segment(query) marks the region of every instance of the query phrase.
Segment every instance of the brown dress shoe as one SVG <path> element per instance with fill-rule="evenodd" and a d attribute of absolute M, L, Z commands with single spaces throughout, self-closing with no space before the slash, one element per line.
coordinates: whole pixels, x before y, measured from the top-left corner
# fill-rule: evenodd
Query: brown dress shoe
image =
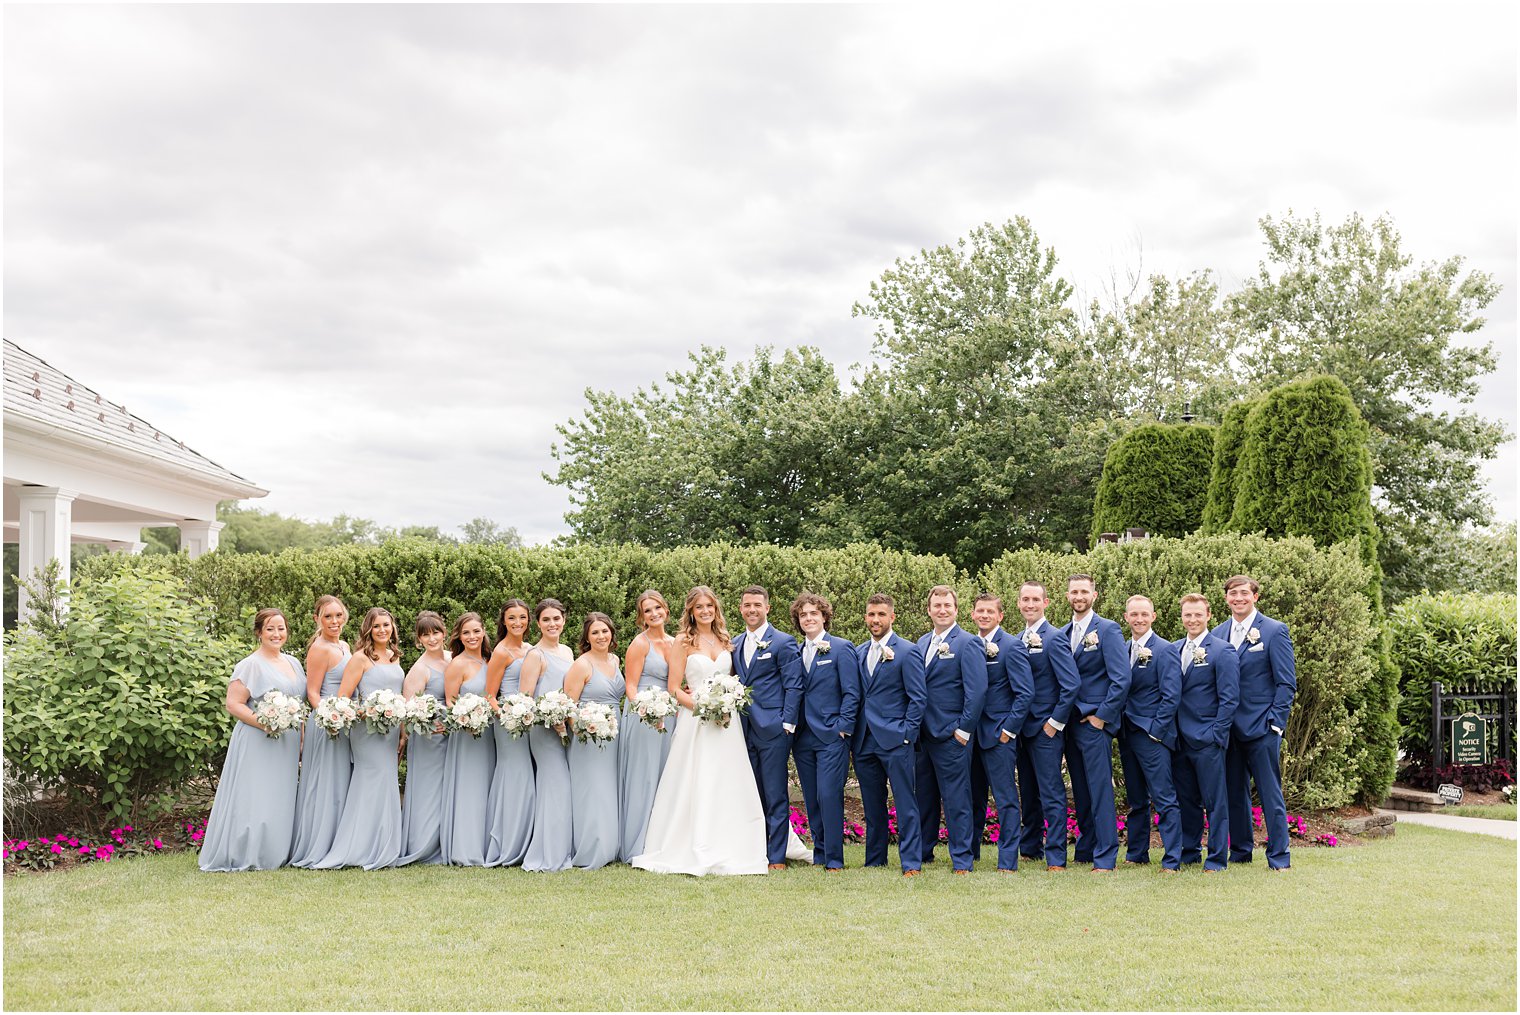
<path fill-rule="evenodd" d="M 769 863 L 767 869 L 771 871 L 778 870 L 785 870 L 787 865 L 784 863 Z"/>
<path fill-rule="evenodd" d="M 1064 865 L 1047 865 L 1047 872 L 1065 872 L 1066 868 Z"/>
<path fill-rule="evenodd" d="M 906 870 L 902 873 L 904 877 L 915 877 L 920 875 L 921 871 L 916 869 L 911 870 Z"/>

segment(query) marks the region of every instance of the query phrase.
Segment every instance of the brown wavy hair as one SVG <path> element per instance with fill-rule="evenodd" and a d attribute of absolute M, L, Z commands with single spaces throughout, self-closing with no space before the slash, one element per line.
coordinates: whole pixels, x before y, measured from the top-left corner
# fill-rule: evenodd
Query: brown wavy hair
<path fill-rule="evenodd" d="M 353 654 L 366 654 L 372 661 L 381 662 L 375 653 L 375 647 L 372 636 L 373 628 L 379 617 L 383 615 L 391 621 L 392 633 L 388 648 L 392 657 L 385 662 L 400 662 L 400 653 L 397 644 L 398 628 L 393 615 L 387 610 L 381 607 L 372 607 L 365 614 L 361 623 L 359 635 L 353 646 Z"/>
<path fill-rule="evenodd" d="M 519 598 L 513 598 L 506 601 L 499 610 L 497 622 L 497 642 L 505 641 L 508 633 L 506 622 L 506 612 L 516 607 L 520 607 L 531 617 L 531 609 L 525 601 Z M 524 635 L 526 639 L 527 630 L 525 629 Z"/>
<path fill-rule="evenodd" d="M 486 660 L 491 655 L 493 646 L 489 635 L 479 614 L 474 612 L 468 612 L 461 615 L 456 621 L 449 635 L 451 652 L 454 657 L 462 656 L 466 650 L 461 637 L 463 626 L 468 622 L 472 620 L 480 624 L 482 629 L 482 640 L 480 648 L 481 657 Z"/>
<path fill-rule="evenodd" d="M 666 598 L 658 591 L 650 588 L 641 593 L 635 601 L 635 617 L 641 631 L 645 629 L 642 618 L 642 607 L 645 600 L 652 599 L 659 603 L 667 611 L 667 624 L 669 618 L 670 608 Z"/>
<path fill-rule="evenodd" d="M 721 602 L 711 588 L 705 585 L 699 585 L 690 590 L 684 600 L 677 638 L 680 643 L 688 647 L 695 647 L 697 639 L 697 626 L 692 610 L 695 601 L 703 597 L 711 599 L 715 608 L 714 631 L 723 649 L 732 649 L 732 642 L 726 627 Z"/>
<path fill-rule="evenodd" d="M 315 632 L 305 648 L 308 653 L 311 649 L 322 636 L 320 619 L 323 608 L 330 603 L 335 603 L 343 609 L 346 624 L 349 616 L 349 612 L 346 606 L 339 597 L 332 595 L 322 595 L 316 602 L 313 615 L 316 625 Z"/>
<path fill-rule="evenodd" d="M 610 617 L 605 613 L 593 611 L 587 614 L 584 620 L 576 655 L 583 655 L 591 649 L 589 635 L 592 625 L 599 622 L 606 625 L 611 635 L 611 641 L 608 651 L 614 654 L 618 649 L 616 629 Z"/>

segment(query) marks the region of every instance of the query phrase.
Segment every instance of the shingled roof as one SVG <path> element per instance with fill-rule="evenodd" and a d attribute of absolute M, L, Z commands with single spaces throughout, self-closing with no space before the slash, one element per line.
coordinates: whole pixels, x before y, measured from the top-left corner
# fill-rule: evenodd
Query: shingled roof
<path fill-rule="evenodd" d="M 7 418 L 19 417 L 118 449 L 195 472 L 217 482 L 249 489 L 243 497 L 265 493 L 249 480 L 225 468 L 142 419 L 7 339 L 4 340 L 4 410 Z"/>

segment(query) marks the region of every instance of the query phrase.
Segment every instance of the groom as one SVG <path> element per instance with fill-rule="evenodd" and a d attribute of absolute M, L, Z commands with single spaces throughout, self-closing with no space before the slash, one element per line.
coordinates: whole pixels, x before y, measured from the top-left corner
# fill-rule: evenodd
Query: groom
<path fill-rule="evenodd" d="M 773 870 L 785 868 L 789 826 L 788 759 L 802 700 L 803 678 L 800 651 L 794 639 L 768 625 L 769 595 L 765 588 L 754 584 L 742 590 L 739 609 L 748 629 L 734 641 L 733 655 L 739 680 L 751 689 L 751 704 L 742 717 L 742 726 L 766 821 L 768 867 Z"/>

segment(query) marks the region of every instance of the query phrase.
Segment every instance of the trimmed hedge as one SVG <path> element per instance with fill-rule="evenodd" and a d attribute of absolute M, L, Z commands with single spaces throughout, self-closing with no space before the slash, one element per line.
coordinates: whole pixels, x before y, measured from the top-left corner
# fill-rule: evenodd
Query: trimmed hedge
<path fill-rule="evenodd" d="M 1177 600 L 1184 592 L 1204 591 L 1221 618 L 1226 615 L 1221 583 L 1233 573 L 1253 573 L 1264 580 L 1262 611 L 1291 624 L 1298 659 L 1299 693 L 1284 743 L 1285 791 L 1294 808 L 1337 807 L 1365 795 L 1359 771 L 1370 749 L 1365 730 L 1379 718 L 1350 707 L 1372 678 L 1373 629 L 1364 590 L 1369 577 L 1351 545 L 1317 548 L 1311 540 L 1225 535 L 1152 539 L 1070 554 L 1025 550 L 1007 554 L 972 577 L 956 571 L 946 558 L 883 550 L 872 544 L 817 550 L 719 545 L 655 551 L 633 546 L 583 546 L 518 550 L 478 545 L 450 546 L 412 542 L 282 553 L 276 556 L 211 554 L 195 560 L 169 558 L 191 592 L 212 602 L 214 631 L 249 639 L 247 621 L 258 607 L 273 605 L 287 610 L 297 653 L 314 628 L 310 612 L 317 595 L 332 592 L 344 598 L 353 615 L 347 635 L 354 635 L 360 613 L 372 604 L 389 607 L 406 630 L 420 609 L 434 609 L 451 618 L 466 609 L 481 612 L 492 627 L 502 600 L 553 595 L 565 601 L 572 617 L 567 639 L 576 638 L 580 616 L 593 609 L 613 616 L 624 645 L 633 631 L 633 600 L 647 586 L 661 590 L 679 611 L 680 596 L 695 583 L 710 583 L 722 598 L 731 624 L 738 625 L 737 592 L 751 582 L 772 590 L 772 624 L 791 631 L 788 605 L 797 592 L 807 588 L 829 597 L 836 609 L 834 633 L 858 642 L 866 637 L 863 618 L 866 597 L 880 589 L 897 598 L 897 633 L 914 639 L 929 627 L 923 603 L 931 585 L 946 581 L 960 592 L 962 620 L 968 625 L 974 593 L 983 587 L 1004 596 L 1007 626 L 1017 631 L 1021 622 L 1014 607 L 1019 584 L 1026 576 L 1044 580 L 1054 593 L 1049 618 L 1059 624 L 1070 617 L 1062 592 L 1068 573 L 1094 573 L 1105 596 L 1098 608 L 1117 620 L 1127 594 L 1149 594 L 1158 604 L 1157 632 L 1167 638 L 1181 637 Z M 113 556 L 92 560 L 82 569 L 81 582 L 148 566 L 142 558 Z"/>
<path fill-rule="evenodd" d="M 1214 457 L 1215 428 L 1209 425 L 1148 423 L 1137 427 L 1114 442 L 1106 454 L 1094 501 L 1091 541 L 1095 546 L 1103 532 L 1121 533 L 1130 527 L 1144 527 L 1151 535 L 1181 537 L 1199 528 Z"/>
<path fill-rule="evenodd" d="M 1432 760 L 1431 725 L 1431 683 L 1440 680 L 1446 689 L 1485 694 L 1514 689 L 1517 675 L 1517 596 L 1510 594 L 1428 593 L 1403 602 L 1391 612 L 1393 655 L 1400 671 L 1399 742 L 1409 764 L 1427 764 Z"/>

